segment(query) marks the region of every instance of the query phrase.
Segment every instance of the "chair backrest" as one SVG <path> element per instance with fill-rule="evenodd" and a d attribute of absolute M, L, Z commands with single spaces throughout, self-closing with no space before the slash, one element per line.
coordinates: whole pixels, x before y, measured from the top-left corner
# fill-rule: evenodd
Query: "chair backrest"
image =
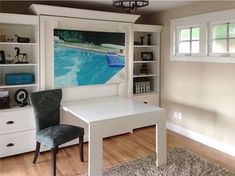
<path fill-rule="evenodd" d="M 34 92 L 30 94 L 30 100 L 34 110 L 35 119 L 36 123 L 36 131 L 52 126 L 60 124 L 60 105 L 62 97 L 62 90 L 60 89 L 56 89 L 52 90 L 48 90 L 44 91 Z"/>

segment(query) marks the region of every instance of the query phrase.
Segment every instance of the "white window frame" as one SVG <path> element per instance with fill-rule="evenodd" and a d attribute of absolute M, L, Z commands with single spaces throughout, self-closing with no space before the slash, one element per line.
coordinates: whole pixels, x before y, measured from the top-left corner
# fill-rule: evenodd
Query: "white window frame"
<path fill-rule="evenodd" d="M 209 31 L 210 31 L 209 34 L 210 34 L 209 41 L 209 56 L 222 57 L 235 57 L 235 53 L 213 53 L 212 50 L 213 33 L 213 26 L 218 25 L 231 23 L 235 23 L 235 20 L 230 20 L 228 21 L 219 21 L 211 23 L 210 22 Z M 228 43 L 230 38 L 229 37 L 224 39 L 228 39 L 227 40 Z M 234 38 L 235 40 L 235 37 Z"/>
<path fill-rule="evenodd" d="M 199 56 L 203 55 L 203 49 L 204 51 L 202 44 L 204 35 L 203 37 L 203 25 L 199 24 L 198 25 L 194 24 L 196 25 L 180 26 L 179 25 L 176 29 L 175 34 L 175 42 L 176 40 L 174 47 L 175 47 L 174 51 L 175 49 L 175 56 Z M 188 29 L 191 28 L 199 28 L 200 33 L 199 40 L 199 53 L 179 53 L 179 46 L 180 40 L 179 42 L 180 33 L 179 35 L 180 31 L 180 30 L 184 29 Z M 191 35 L 190 37 L 190 41 L 189 39 L 190 45 L 191 46 L 193 40 L 191 40 Z"/>
<path fill-rule="evenodd" d="M 234 23 L 235 19 L 235 12 L 234 14 L 235 9 L 230 9 L 232 10 L 227 10 L 215 12 L 199 15 L 185 17 L 181 18 L 173 19 L 171 21 L 171 38 L 170 47 L 171 45 L 169 59 L 172 61 L 181 61 L 204 62 L 214 62 L 231 63 L 235 63 L 235 54 L 233 53 L 228 54 L 230 55 L 219 54 L 215 54 L 211 53 L 212 39 L 212 26 L 215 24 L 228 23 Z M 189 55 L 190 54 L 185 54 L 177 53 L 177 48 L 176 48 L 179 42 L 178 39 L 179 33 L 179 29 L 186 28 L 188 27 L 200 27 L 200 53 L 198 54 L 193 53 Z"/>

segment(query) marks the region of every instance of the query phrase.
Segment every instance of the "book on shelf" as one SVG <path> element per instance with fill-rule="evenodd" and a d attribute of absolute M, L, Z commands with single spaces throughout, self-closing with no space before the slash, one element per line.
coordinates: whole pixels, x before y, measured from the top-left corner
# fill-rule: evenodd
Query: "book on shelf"
<path fill-rule="evenodd" d="M 134 92 L 135 94 L 148 93 L 151 91 L 151 85 L 150 81 L 144 81 L 142 82 L 135 82 L 134 85 Z"/>

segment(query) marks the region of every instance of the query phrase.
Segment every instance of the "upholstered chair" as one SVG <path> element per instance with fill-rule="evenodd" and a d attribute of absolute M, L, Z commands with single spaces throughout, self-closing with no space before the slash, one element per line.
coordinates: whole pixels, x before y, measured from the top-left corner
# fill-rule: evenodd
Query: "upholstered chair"
<path fill-rule="evenodd" d="M 51 148 L 52 165 L 52 176 L 56 176 L 56 155 L 58 152 L 58 148 L 60 145 L 70 141 L 74 139 L 79 138 L 80 158 L 82 162 L 84 161 L 83 154 L 83 145 L 84 129 L 80 127 L 76 126 L 68 125 L 64 124 L 60 124 L 60 105 L 62 97 L 62 89 L 53 89 L 55 90 L 50 90 L 35 92 L 30 94 L 30 99 L 34 110 L 36 125 L 36 148 L 33 161 L 34 165 L 40 152 L 40 146 L 41 144 Z"/>

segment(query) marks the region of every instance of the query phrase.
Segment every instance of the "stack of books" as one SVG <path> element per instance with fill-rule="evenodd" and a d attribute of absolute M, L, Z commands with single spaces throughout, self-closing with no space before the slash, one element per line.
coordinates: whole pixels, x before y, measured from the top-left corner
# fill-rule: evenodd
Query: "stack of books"
<path fill-rule="evenodd" d="M 145 81 L 143 82 L 135 82 L 134 85 L 134 92 L 135 94 L 148 93 L 151 91 L 151 86 L 150 81 Z"/>
<path fill-rule="evenodd" d="M 0 109 L 3 109 L 10 108 L 10 101 L 9 92 L 7 91 L 0 91 Z"/>

